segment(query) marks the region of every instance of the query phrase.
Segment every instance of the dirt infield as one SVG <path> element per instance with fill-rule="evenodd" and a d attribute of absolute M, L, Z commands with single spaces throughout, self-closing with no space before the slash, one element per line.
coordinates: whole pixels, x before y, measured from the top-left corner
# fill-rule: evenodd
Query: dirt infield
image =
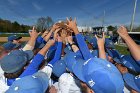
<path fill-rule="evenodd" d="M 7 37 L 0 37 L 0 42 L 7 42 Z M 29 39 L 29 37 L 22 37 L 21 41 L 28 41 Z"/>

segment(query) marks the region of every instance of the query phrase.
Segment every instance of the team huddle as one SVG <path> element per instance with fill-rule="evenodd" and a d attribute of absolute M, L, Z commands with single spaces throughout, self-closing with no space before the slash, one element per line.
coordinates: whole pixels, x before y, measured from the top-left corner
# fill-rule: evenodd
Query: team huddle
<path fill-rule="evenodd" d="M 86 35 L 79 32 L 77 26 L 76 19 L 72 20 L 72 18 L 67 19 L 67 21 L 55 23 L 50 30 L 39 32 L 37 30 L 34 26 L 30 32 L 29 30 L 30 39 L 22 45 L 21 42 L 22 37 L 16 35 L 12 35 L 8 37 L 8 42 L 4 43 L 0 48 L 0 93 L 140 93 L 140 46 L 136 44 L 132 38 L 129 35 L 126 28 L 122 26 L 116 31 L 126 44 L 130 53 L 129 55 L 122 55 L 119 51 L 115 49 L 115 45 L 110 38 L 105 38 L 105 33 L 103 32 L 100 36 L 96 34 L 90 35 Z"/>

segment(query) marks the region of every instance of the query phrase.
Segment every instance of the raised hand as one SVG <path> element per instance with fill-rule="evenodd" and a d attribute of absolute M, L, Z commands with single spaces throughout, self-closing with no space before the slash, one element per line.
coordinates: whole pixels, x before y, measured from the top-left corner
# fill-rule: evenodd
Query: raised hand
<path fill-rule="evenodd" d="M 57 29 L 61 27 L 56 24 L 54 24 L 51 29 L 51 31 L 55 31 Z"/>
<path fill-rule="evenodd" d="M 105 36 L 103 31 L 103 35 L 102 38 L 97 37 L 97 35 L 95 35 L 95 36 L 97 40 L 98 47 L 99 51 L 99 58 L 106 59 L 105 48 L 104 49 L 105 40 Z"/>
<path fill-rule="evenodd" d="M 42 38 L 43 38 L 48 35 L 49 31 L 47 30 L 42 34 Z"/>
<path fill-rule="evenodd" d="M 41 32 L 38 32 L 35 30 L 35 26 L 33 26 L 32 31 L 29 32 L 31 38 L 37 39 L 35 38 L 37 38 L 40 33 L 41 35 Z"/>
<path fill-rule="evenodd" d="M 63 43 L 67 43 L 65 41 L 66 35 L 67 37 L 67 32 L 63 29 L 62 30 L 61 35 Z"/>
<path fill-rule="evenodd" d="M 56 40 L 58 36 L 58 32 L 62 29 L 61 28 L 57 28 L 54 33 L 54 39 Z"/>
<path fill-rule="evenodd" d="M 62 42 L 62 37 L 61 37 L 58 35 L 56 39 L 58 42 Z"/>
<path fill-rule="evenodd" d="M 67 26 L 72 29 L 75 34 L 79 34 L 78 27 L 77 29 L 76 17 L 72 22 L 72 19 L 69 20 L 67 17 Z"/>
<path fill-rule="evenodd" d="M 117 32 L 123 39 L 128 36 L 129 36 L 129 35 L 126 28 L 124 26 L 120 26 L 118 30 L 117 31 Z"/>
<path fill-rule="evenodd" d="M 95 36 L 97 40 L 98 47 L 100 47 L 104 46 L 105 42 L 105 35 L 103 31 L 103 33 L 102 36 L 103 34 L 102 38 L 97 37 L 97 35 L 95 35 Z"/>

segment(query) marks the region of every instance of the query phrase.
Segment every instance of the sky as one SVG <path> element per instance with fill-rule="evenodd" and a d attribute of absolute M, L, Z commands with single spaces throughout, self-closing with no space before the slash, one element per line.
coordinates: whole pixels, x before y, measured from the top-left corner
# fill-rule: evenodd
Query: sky
<path fill-rule="evenodd" d="M 50 16 L 55 22 L 61 20 L 65 20 L 67 16 L 68 17 L 76 17 L 77 21 L 77 24 L 80 26 L 101 26 L 103 18 L 104 18 L 104 25 L 130 25 L 132 17 L 134 5 L 135 0 L 0 0 L 0 18 L 10 20 L 13 22 L 14 21 L 16 21 L 21 24 L 31 25 L 35 25 L 36 21 L 39 17 L 45 17 Z M 134 24 L 136 25 L 140 25 L 140 0 L 137 0 L 137 6 Z M 105 13 L 105 17 L 104 15 Z"/>

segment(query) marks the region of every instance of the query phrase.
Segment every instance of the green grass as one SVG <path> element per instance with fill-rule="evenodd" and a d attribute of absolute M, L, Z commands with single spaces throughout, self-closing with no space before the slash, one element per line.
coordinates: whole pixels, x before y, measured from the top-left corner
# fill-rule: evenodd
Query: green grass
<path fill-rule="evenodd" d="M 120 53 L 125 55 L 129 54 L 129 51 L 127 51 L 127 47 L 116 45 L 115 46 L 115 47 Z"/>

